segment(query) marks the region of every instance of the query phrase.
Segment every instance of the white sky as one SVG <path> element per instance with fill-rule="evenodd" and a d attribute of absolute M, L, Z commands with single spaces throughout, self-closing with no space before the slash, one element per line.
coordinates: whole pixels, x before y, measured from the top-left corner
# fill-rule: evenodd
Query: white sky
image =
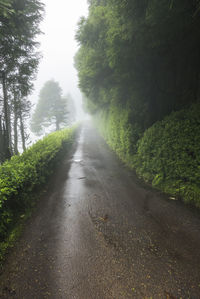
<path fill-rule="evenodd" d="M 31 97 L 33 104 L 37 102 L 40 89 L 42 88 L 45 82 L 53 78 L 59 82 L 64 94 L 70 93 L 74 99 L 78 107 L 77 111 L 79 116 L 81 116 L 81 110 L 79 109 L 81 100 L 81 94 L 77 87 L 78 81 L 76 71 L 73 66 L 74 63 L 73 58 L 78 48 L 78 46 L 75 40 L 75 33 L 77 28 L 77 24 L 81 16 L 87 16 L 88 10 L 87 0 L 71 0 L 73 1 L 65 0 L 42 0 L 46 7 L 44 20 L 41 24 L 41 30 L 45 33 L 38 38 L 41 44 L 40 50 L 42 53 L 43 57 L 40 63 L 39 70 L 35 84 L 35 90 Z"/>

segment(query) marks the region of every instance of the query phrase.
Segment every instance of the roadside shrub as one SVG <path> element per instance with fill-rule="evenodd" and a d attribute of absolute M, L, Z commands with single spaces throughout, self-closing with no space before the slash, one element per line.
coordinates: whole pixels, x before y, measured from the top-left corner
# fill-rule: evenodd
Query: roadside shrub
<path fill-rule="evenodd" d="M 139 177 L 143 178 L 146 182 L 150 182 L 153 186 L 177 198 L 180 198 L 197 206 L 200 207 L 200 114 L 200 103 L 194 103 L 191 107 L 172 113 L 161 121 L 157 122 L 151 127 L 145 131 L 143 135 L 141 128 L 129 120 L 131 113 L 129 109 L 113 106 L 107 111 L 100 112 L 96 117 L 96 123 L 102 135 L 108 144 L 128 166 L 135 169 Z"/>
<path fill-rule="evenodd" d="M 182 198 L 187 202 L 193 202 L 196 206 L 200 207 L 200 123 L 200 103 L 191 105 L 190 109 L 185 109 L 171 114 L 163 120 L 156 123 L 144 133 L 144 136 L 139 140 L 137 153 L 134 159 L 135 163 L 134 165 L 139 176 L 152 183 L 153 186 L 173 195 Z"/>
<path fill-rule="evenodd" d="M 75 133 L 75 129 L 66 129 L 52 133 L 37 142 L 21 155 L 12 157 L 10 161 L 7 161 L 0 166 L 0 219 L 1 217 L 0 226 L 0 242 L 4 240 L 8 234 L 9 230 L 13 227 L 14 223 L 18 220 L 19 216 L 26 211 L 26 209 L 31 207 L 32 203 L 30 195 L 35 188 L 44 183 L 53 170 L 61 152 L 67 149 L 72 144 Z"/>
<path fill-rule="evenodd" d="M 131 110 L 123 108 L 119 106 L 118 107 L 114 105 L 110 107 L 109 111 L 104 111 L 100 113 L 96 117 L 96 121 L 98 129 L 99 127 L 100 132 L 105 139 L 108 144 L 126 164 L 131 164 L 133 160 L 133 157 L 136 152 L 137 146 L 136 148 L 137 142 L 142 133 L 141 128 L 136 124 L 132 124 L 130 120 L 131 116 Z"/>

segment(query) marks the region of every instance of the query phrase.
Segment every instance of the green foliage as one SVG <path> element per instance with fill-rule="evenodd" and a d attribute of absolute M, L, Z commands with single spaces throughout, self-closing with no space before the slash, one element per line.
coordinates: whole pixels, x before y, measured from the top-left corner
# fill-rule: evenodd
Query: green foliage
<path fill-rule="evenodd" d="M 38 0 L 5 0 L 0 2 L 0 48 L 1 70 L 4 70 L 8 81 L 16 84 L 19 90 L 23 92 L 24 87 L 20 85 L 30 85 L 29 80 L 33 79 L 38 65 L 39 55 L 38 57 L 37 48 L 38 44 L 35 40 L 36 36 L 41 33 L 39 28 L 39 24 L 42 19 L 44 5 Z M 29 91 L 30 93 L 30 86 Z"/>
<path fill-rule="evenodd" d="M 136 145 L 138 140 L 142 133 L 140 126 L 136 124 L 134 125 L 131 124 L 132 112 L 128 107 L 124 108 L 119 106 L 114 105 L 110 107 L 108 113 L 106 110 L 102 112 L 96 117 L 96 121 L 101 133 L 104 137 L 109 145 L 118 155 L 122 160 L 128 164 L 132 164 L 133 157 L 136 152 Z"/>
<path fill-rule="evenodd" d="M 11 5 L 12 1 L 10 0 L 0 0 L 0 16 L 7 17 L 14 12 L 11 8 L 12 7 Z"/>
<path fill-rule="evenodd" d="M 199 104 L 195 105 L 190 109 L 174 113 L 200 100 L 200 41 L 200 1 L 182 0 L 173 1 L 165 0 L 89 0 L 89 17 L 81 19 L 76 37 L 81 46 L 75 58 L 75 65 L 78 71 L 79 85 L 85 97 L 85 108 L 97 118 L 97 123 L 111 148 L 129 165 L 136 168 L 138 174 L 158 188 L 181 197 L 186 201 L 194 201 L 196 205 L 200 205 L 199 170 L 199 117 Z"/>
<path fill-rule="evenodd" d="M 35 188 L 44 183 L 53 170 L 58 159 L 63 150 L 69 148 L 73 140 L 76 129 L 66 129 L 52 133 L 43 139 L 37 142 L 20 156 L 13 156 L 10 161 L 7 161 L 0 166 L 0 216 L 1 220 L 0 225 L 0 242 L 5 240 L 10 230 L 19 218 L 20 215 L 24 214 L 27 209 L 33 204 L 30 198 L 30 194 Z"/>
<path fill-rule="evenodd" d="M 200 207 L 200 189 L 199 185 L 200 177 L 200 104 L 194 104 L 190 109 L 186 109 L 173 113 L 162 121 L 156 123 L 144 133 L 144 136 L 139 141 L 137 154 L 134 158 L 135 163 L 134 165 L 139 176 L 152 183 L 152 185 L 166 192 L 182 198 L 188 202 L 193 201 L 196 205 Z"/>
<path fill-rule="evenodd" d="M 41 33 L 39 25 L 43 17 L 44 6 L 40 0 L 0 0 L 0 67 L 1 87 L 0 94 L 1 98 L 0 105 L 0 121 L 2 125 L 2 133 L 0 138 L 4 144 L 2 148 L 0 145 L 0 161 L 2 162 L 9 158 L 12 154 L 17 152 L 18 134 L 18 122 L 20 122 L 20 129 L 21 133 L 22 147 L 25 148 L 25 128 L 24 124 L 30 112 L 30 102 L 27 98 L 33 88 L 33 84 L 32 82 L 35 77 L 39 62 L 40 56 L 38 52 L 38 43 L 35 38 Z"/>
<path fill-rule="evenodd" d="M 150 182 L 152 186 L 183 200 L 186 202 L 190 202 L 200 208 L 200 189 L 199 185 L 200 179 L 200 103 L 196 103 L 190 107 L 170 114 L 161 121 L 157 122 L 142 134 L 142 129 L 137 125 L 132 126 L 132 111 L 115 105 L 108 111 L 101 112 L 96 118 L 96 123 L 99 128 L 101 133 L 106 140 L 108 144 L 129 167 L 135 169 L 139 177 L 143 178 L 146 182 Z"/>
<path fill-rule="evenodd" d="M 117 106 L 120 101 L 121 106 L 126 107 L 128 103 L 135 112 L 140 115 L 139 125 L 145 129 L 171 112 L 180 109 L 199 98 L 199 77 L 200 61 L 199 57 L 200 47 L 200 24 L 199 1 L 183 0 L 172 1 L 166 0 L 109 0 L 105 1 L 90 1 L 88 18 L 81 19 L 76 37 L 81 47 L 76 56 L 75 63 L 79 77 L 79 85 L 88 100 L 86 105 L 91 112 L 108 109 L 114 100 Z"/>

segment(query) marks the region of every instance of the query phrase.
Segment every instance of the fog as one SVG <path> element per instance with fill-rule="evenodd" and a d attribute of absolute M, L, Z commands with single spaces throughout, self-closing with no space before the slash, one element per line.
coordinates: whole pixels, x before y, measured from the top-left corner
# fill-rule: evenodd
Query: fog
<path fill-rule="evenodd" d="M 74 1 L 59 0 L 55 1 L 51 0 L 45 0 L 41 1 L 45 4 L 45 15 L 40 27 L 43 33 L 38 39 L 41 44 L 39 49 L 43 57 L 41 60 L 38 73 L 37 78 L 34 84 L 34 91 L 31 96 L 31 102 L 36 105 L 39 93 L 45 82 L 51 79 L 54 79 L 59 82 L 64 94 L 70 93 L 75 101 L 78 119 L 83 118 L 84 114 L 82 108 L 81 94 L 77 86 L 78 82 L 77 73 L 73 65 L 74 63 L 73 58 L 78 48 L 77 42 L 75 40 L 75 33 L 77 28 L 77 24 L 81 16 L 87 16 L 88 10 L 87 0 L 72 0 Z"/>

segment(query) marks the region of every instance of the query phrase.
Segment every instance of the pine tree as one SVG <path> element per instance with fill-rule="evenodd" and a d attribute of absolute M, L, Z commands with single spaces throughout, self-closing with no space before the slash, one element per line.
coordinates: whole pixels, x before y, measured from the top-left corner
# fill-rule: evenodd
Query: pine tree
<path fill-rule="evenodd" d="M 68 119 L 67 103 L 66 98 L 62 98 L 62 91 L 59 85 L 59 83 L 53 80 L 48 80 L 44 85 L 40 92 L 39 96 L 39 100 L 36 107 L 35 111 L 32 117 L 31 124 L 31 129 L 35 134 L 39 136 L 45 133 L 45 128 L 48 128 L 48 131 L 58 130 L 62 127 L 67 125 Z"/>

